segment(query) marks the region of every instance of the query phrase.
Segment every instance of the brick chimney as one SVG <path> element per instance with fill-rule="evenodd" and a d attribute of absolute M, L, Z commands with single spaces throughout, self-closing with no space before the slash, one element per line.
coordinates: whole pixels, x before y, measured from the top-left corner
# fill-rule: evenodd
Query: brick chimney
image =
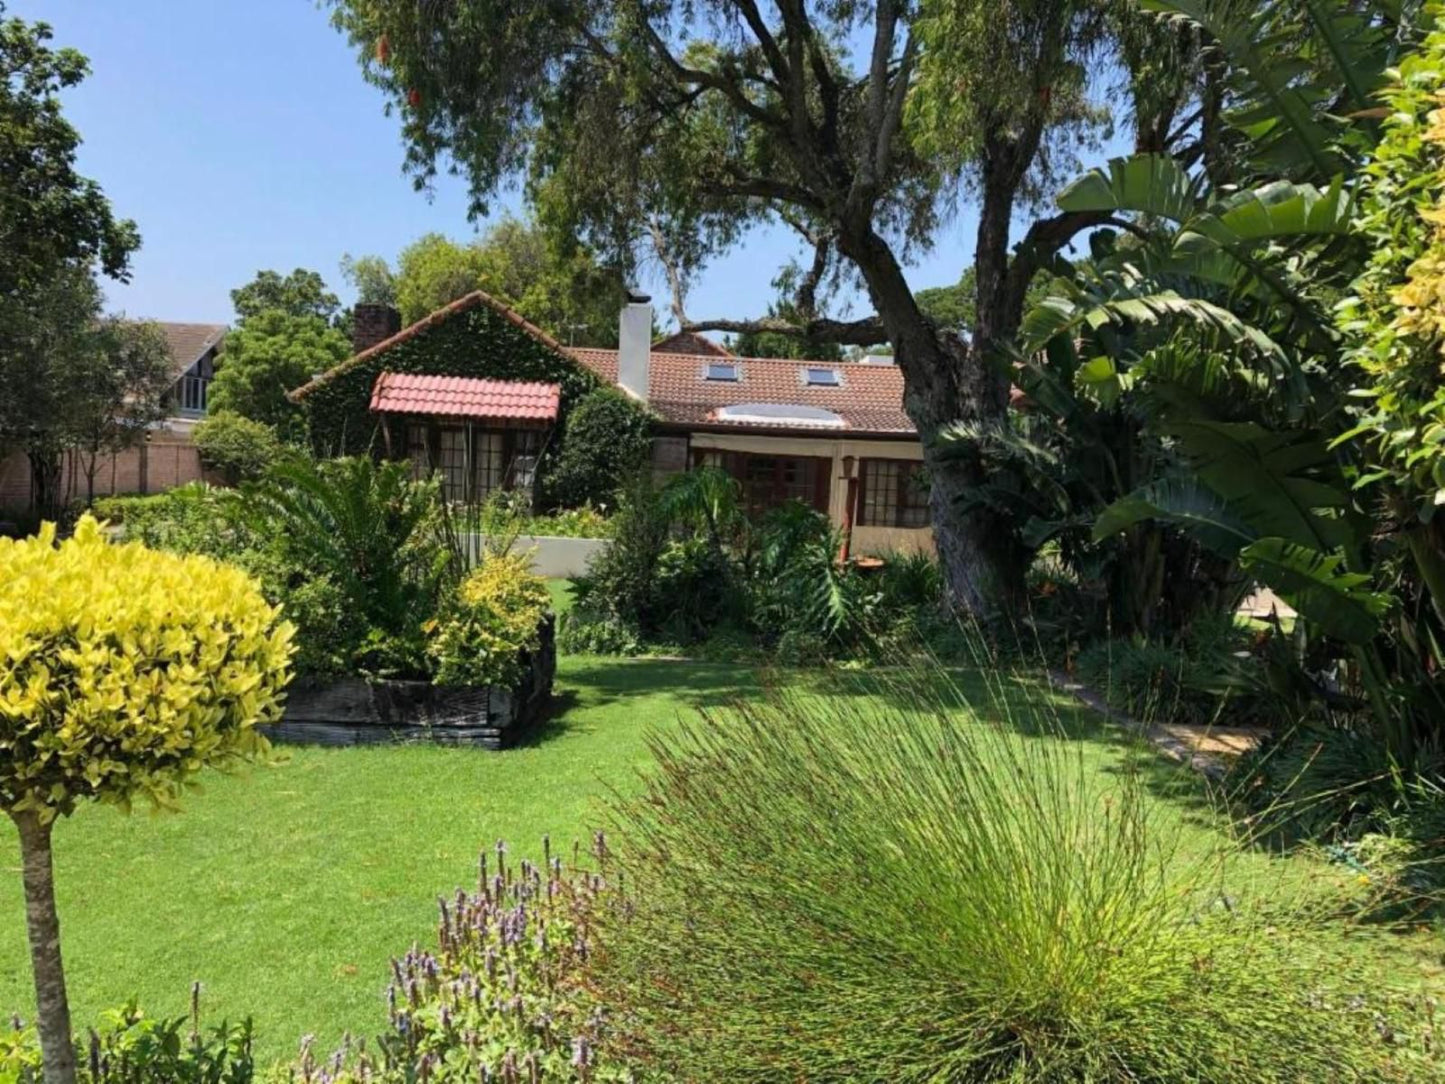
<path fill-rule="evenodd" d="M 352 344 L 354 353 L 358 354 L 397 333 L 401 327 L 400 313 L 394 308 L 386 304 L 358 303 L 353 308 Z"/>

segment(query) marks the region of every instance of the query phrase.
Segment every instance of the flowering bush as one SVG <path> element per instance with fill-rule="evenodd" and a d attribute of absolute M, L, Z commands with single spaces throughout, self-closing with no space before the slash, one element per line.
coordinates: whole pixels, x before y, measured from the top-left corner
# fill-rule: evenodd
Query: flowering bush
<path fill-rule="evenodd" d="M 485 1081 L 642 1081 L 649 1078 L 621 1063 L 609 1047 L 615 1035 L 615 1016 L 591 996 L 586 975 L 595 951 L 595 916 L 612 898 L 603 873 L 565 870 L 544 842 L 544 862 L 508 864 L 503 844 L 497 844 L 495 868 L 483 855 L 476 893 L 458 890 L 453 899 L 441 899 L 438 943 L 434 952 L 414 949 L 395 961 L 388 991 L 389 1027 L 372 1050 L 345 1048 L 320 1062 L 308 1046 L 288 1075 L 300 1084 L 360 1084 L 423 1081 L 444 1084 Z M 594 853 L 606 855 L 600 835 Z"/>
<path fill-rule="evenodd" d="M 522 670 L 521 652 L 535 650 L 540 644 L 540 627 L 551 602 L 545 581 L 530 571 L 530 560 L 527 554 L 507 553 L 486 556 L 484 564 L 461 584 L 455 604 L 435 623 L 427 648 L 434 665 L 436 681 L 441 684 L 472 685 L 511 685 L 521 678 Z"/>

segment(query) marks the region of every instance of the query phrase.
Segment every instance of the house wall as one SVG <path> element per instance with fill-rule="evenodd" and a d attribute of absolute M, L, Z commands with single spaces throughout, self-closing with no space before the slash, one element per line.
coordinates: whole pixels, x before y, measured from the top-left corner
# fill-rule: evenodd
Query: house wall
<path fill-rule="evenodd" d="M 829 514 L 834 523 L 842 525 L 845 517 L 848 488 L 843 459 L 883 458 L 923 461 L 922 445 L 917 439 L 879 440 L 829 436 L 809 437 L 698 432 L 688 438 L 691 448 L 750 452 L 758 454 L 826 457 L 833 461 Z M 899 528 L 854 526 L 851 551 L 857 554 L 879 554 L 889 552 L 935 552 L 931 528 Z M 660 437 L 654 446 L 654 473 L 662 476 L 685 468 L 687 457 L 678 455 L 678 437 Z"/>
<path fill-rule="evenodd" d="M 203 471 L 198 450 L 190 438 L 190 425 L 154 430 L 148 443 L 115 454 L 100 456 L 95 479 L 95 496 L 160 492 L 195 481 L 216 481 Z M 30 466 L 24 452 L 16 452 L 0 460 L 0 508 L 27 508 L 31 505 Z M 83 501 L 88 493 L 83 456 L 68 451 L 62 458 L 61 480 L 67 503 Z"/>

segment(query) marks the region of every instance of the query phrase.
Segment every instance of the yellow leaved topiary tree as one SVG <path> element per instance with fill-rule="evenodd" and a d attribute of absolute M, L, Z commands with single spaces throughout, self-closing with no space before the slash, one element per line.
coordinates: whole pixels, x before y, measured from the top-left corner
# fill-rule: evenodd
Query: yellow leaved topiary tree
<path fill-rule="evenodd" d="M 76 1075 L 53 883 L 51 833 L 55 821 L 88 800 L 128 807 L 138 798 L 170 808 L 186 782 L 203 768 L 255 758 L 269 748 L 257 726 L 277 720 L 290 670 L 292 631 L 244 572 L 204 558 L 151 551 L 138 544 L 112 544 L 95 518 L 85 516 L 71 538 L 58 544 L 53 523 L 28 540 L 0 539 L 0 807 L 17 825 L 22 853 L 27 922 L 38 1007 L 38 1022 L 47 1084 L 72 1084 Z"/>

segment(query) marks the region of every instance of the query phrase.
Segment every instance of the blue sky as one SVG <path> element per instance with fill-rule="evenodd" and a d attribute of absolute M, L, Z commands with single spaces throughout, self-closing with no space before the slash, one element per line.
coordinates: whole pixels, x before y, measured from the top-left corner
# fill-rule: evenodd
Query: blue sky
<path fill-rule="evenodd" d="M 428 230 L 468 239 L 479 227 L 467 221 L 464 184 L 442 176 L 432 197 L 416 192 L 401 170 L 403 152 L 397 120 L 384 116 L 381 92 L 365 84 L 349 46 L 312 0 L 10 0 L 9 15 L 52 23 L 57 44 L 74 46 L 91 58 L 92 76 L 66 96 L 66 113 L 82 134 L 81 168 L 101 183 L 119 213 L 138 222 L 144 241 L 129 285 L 108 284 L 109 302 L 133 316 L 172 320 L 228 322 L 232 316 L 228 292 L 262 268 L 313 267 L 346 299 L 337 265 L 343 253 L 395 256 L 398 250 Z M 689 297 L 690 316 L 738 318 L 761 314 L 773 296 L 771 278 L 797 247 L 787 230 L 760 231 L 698 278 Z M 914 288 L 953 283 L 971 256 L 976 219 L 966 207 L 940 234 L 934 251 L 908 271 Z M 644 282 L 662 300 L 662 283 Z"/>

